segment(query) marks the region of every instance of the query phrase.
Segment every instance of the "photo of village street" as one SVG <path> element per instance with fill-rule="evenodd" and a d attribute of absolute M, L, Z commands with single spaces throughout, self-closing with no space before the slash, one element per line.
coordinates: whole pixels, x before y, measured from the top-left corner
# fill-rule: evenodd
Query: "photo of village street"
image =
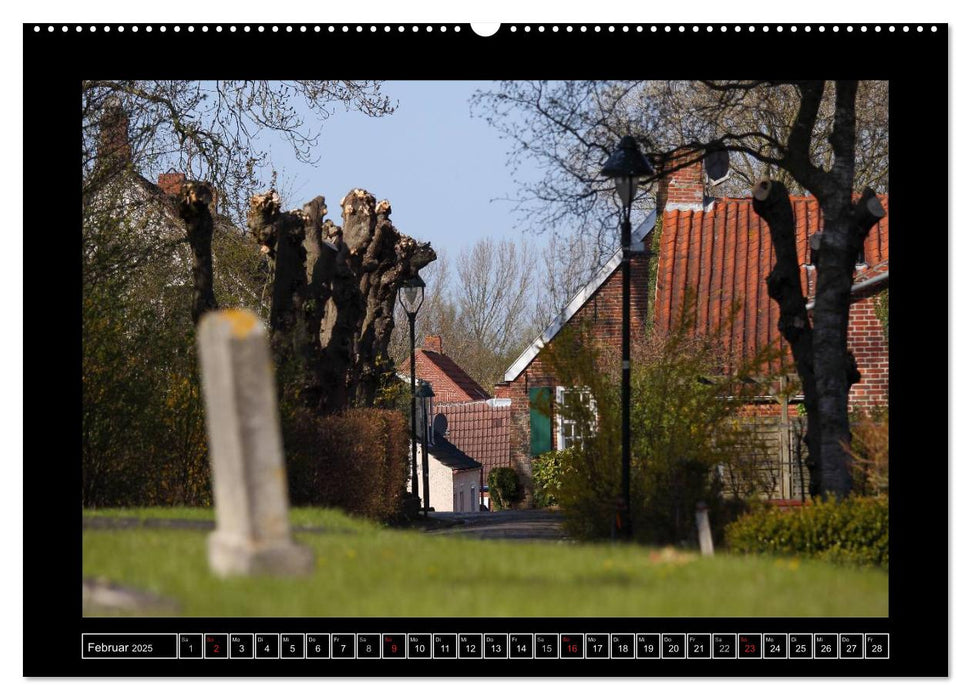
<path fill-rule="evenodd" d="M 889 82 L 868 80 L 750 80 L 400 81 L 342 80 L 83 80 L 82 129 L 82 610 L 84 617 L 615 618 L 668 617 L 885 618 L 889 613 L 889 275 Z"/>

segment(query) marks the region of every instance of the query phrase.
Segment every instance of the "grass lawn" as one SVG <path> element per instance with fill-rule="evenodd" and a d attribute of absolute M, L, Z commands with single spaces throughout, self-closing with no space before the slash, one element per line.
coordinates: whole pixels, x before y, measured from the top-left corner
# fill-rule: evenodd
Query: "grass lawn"
<path fill-rule="evenodd" d="M 83 576 L 100 578 L 175 599 L 183 616 L 424 617 L 636 616 L 885 616 L 888 612 L 888 576 L 885 571 L 834 566 L 812 561 L 720 555 L 706 559 L 689 552 L 624 545 L 489 541 L 389 529 L 330 510 L 294 508 L 290 510 L 293 524 L 324 527 L 335 532 L 296 532 L 294 538 L 316 552 L 316 571 L 310 576 L 292 579 L 264 577 L 219 579 L 208 572 L 205 531 L 144 528 L 115 530 L 85 529 L 83 536 Z M 148 509 L 84 511 L 86 515 L 150 518 L 213 519 L 211 509 Z"/>

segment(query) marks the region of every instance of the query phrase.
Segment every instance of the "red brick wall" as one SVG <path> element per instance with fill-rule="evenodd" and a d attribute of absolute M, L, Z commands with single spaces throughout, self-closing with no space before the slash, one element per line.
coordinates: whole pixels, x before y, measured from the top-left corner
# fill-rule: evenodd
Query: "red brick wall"
<path fill-rule="evenodd" d="M 704 185 L 702 167 L 702 162 L 698 161 L 673 172 L 663 177 L 659 182 L 657 200 L 661 209 L 673 208 L 697 207 L 703 205 L 704 193 Z M 674 167 L 687 159 L 697 157 L 697 154 L 685 156 L 675 154 L 668 168 Z"/>
<path fill-rule="evenodd" d="M 855 357 L 862 380 L 850 388 L 850 407 L 868 410 L 887 404 L 889 379 L 889 349 L 881 322 L 875 312 L 873 295 L 856 301 L 851 305 L 848 334 L 848 347 Z"/>
<path fill-rule="evenodd" d="M 456 385 L 438 366 L 428 359 L 419 350 L 416 354 L 416 378 L 424 380 L 430 383 L 435 394 L 435 403 L 447 403 L 469 401 L 469 396 Z M 408 360 L 400 367 L 406 375 L 410 375 L 410 360 Z"/>

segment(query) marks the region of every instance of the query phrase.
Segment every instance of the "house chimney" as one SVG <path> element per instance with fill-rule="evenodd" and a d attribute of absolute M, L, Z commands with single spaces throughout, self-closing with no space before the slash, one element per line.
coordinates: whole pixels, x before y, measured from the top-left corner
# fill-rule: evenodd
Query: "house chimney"
<path fill-rule="evenodd" d="M 180 172 L 169 171 L 158 176 L 158 186 L 166 195 L 178 195 L 186 179 L 185 174 Z"/>
<path fill-rule="evenodd" d="M 425 338 L 424 344 L 422 349 L 428 351 L 443 354 L 443 350 L 442 335 L 430 335 Z"/>
<path fill-rule="evenodd" d="M 103 166 L 125 167 L 131 162 L 131 146 L 128 133 L 129 120 L 121 101 L 117 96 L 111 96 L 106 100 L 99 124 L 100 130 L 97 155 L 98 159 Z"/>
<path fill-rule="evenodd" d="M 657 203 L 660 210 L 702 210 L 704 206 L 704 180 L 702 154 L 684 149 L 675 152 L 662 167 L 662 175 L 658 187 Z M 683 164 L 697 158 L 697 162 L 687 165 Z"/>

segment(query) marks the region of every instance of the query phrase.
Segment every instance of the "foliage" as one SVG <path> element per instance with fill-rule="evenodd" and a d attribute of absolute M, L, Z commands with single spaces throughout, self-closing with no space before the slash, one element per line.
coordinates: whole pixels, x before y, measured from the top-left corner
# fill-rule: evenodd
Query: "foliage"
<path fill-rule="evenodd" d="M 569 450 L 546 452 L 533 459 L 532 466 L 533 496 L 533 506 L 541 508 L 557 505 L 565 471 L 568 467 L 570 461 L 567 454 Z"/>
<path fill-rule="evenodd" d="M 96 205 L 85 211 L 82 233 L 82 501 L 85 506 L 178 505 L 206 505 L 212 503 L 204 418 L 195 351 L 195 334 L 189 314 L 192 295 L 188 247 L 172 229 L 159 224 L 167 214 L 152 202 L 139 200 L 139 188 L 106 187 Z M 266 278 L 254 246 L 238 241 L 225 226 L 216 227 L 214 248 L 219 260 L 215 284 L 229 304 L 260 308 L 261 280 Z"/>
<path fill-rule="evenodd" d="M 850 445 L 846 448 L 851 458 L 851 474 L 853 478 L 853 491 L 859 495 L 868 496 L 884 495 L 888 493 L 889 485 L 889 411 L 885 407 L 864 414 L 851 416 L 851 429 L 852 439 Z"/>
<path fill-rule="evenodd" d="M 490 500 L 500 509 L 509 509 L 522 498 L 521 486 L 518 475 L 514 469 L 507 467 L 501 467 L 490 470 L 488 481 Z"/>
<path fill-rule="evenodd" d="M 404 418 L 398 411 L 382 409 L 350 409 L 338 414 L 320 415 L 301 407 L 284 411 L 282 421 L 289 476 L 290 498 L 293 505 L 306 505 L 336 507 L 348 513 L 388 522 L 397 516 L 408 475 L 408 433 Z"/>
<path fill-rule="evenodd" d="M 744 421 L 734 420 L 738 407 L 751 388 L 737 379 L 747 368 L 728 372 L 720 360 L 722 355 L 714 337 L 690 337 L 684 328 L 668 337 L 657 334 L 633 343 L 631 390 L 631 519 L 637 539 L 657 543 L 681 543 L 695 539 L 695 512 L 698 501 L 704 501 L 715 513 L 719 512 L 723 487 L 717 466 L 735 466 L 751 452 L 752 432 Z M 582 448 L 561 453 L 560 480 L 555 496 L 566 514 L 567 527 L 573 535 L 587 539 L 609 537 L 618 512 L 621 489 L 621 417 L 618 362 L 614 350 L 598 344 L 585 328 L 568 326 L 542 354 L 544 364 L 565 384 L 588 389 L 594 398 L 595 414 L 590 405 L 558 405 L 553 409 L 566 418 L 588 425 L 595 421 L 596 429 L 589 428 Z"/>
<path fill-rule="evenodd" d="M 834 563 L 888 567 L 889 560 L 889 503 L 886 497 L 856 497 L 852 496 L 841 501 L 834 499 L 823 501 L 818 499 L 790 510 L 764 506 L 742 517 L 728 527 L 726 535 L 731 549 L 737 552 L 776 555 L 796 555 L 819 559 Z"/>

